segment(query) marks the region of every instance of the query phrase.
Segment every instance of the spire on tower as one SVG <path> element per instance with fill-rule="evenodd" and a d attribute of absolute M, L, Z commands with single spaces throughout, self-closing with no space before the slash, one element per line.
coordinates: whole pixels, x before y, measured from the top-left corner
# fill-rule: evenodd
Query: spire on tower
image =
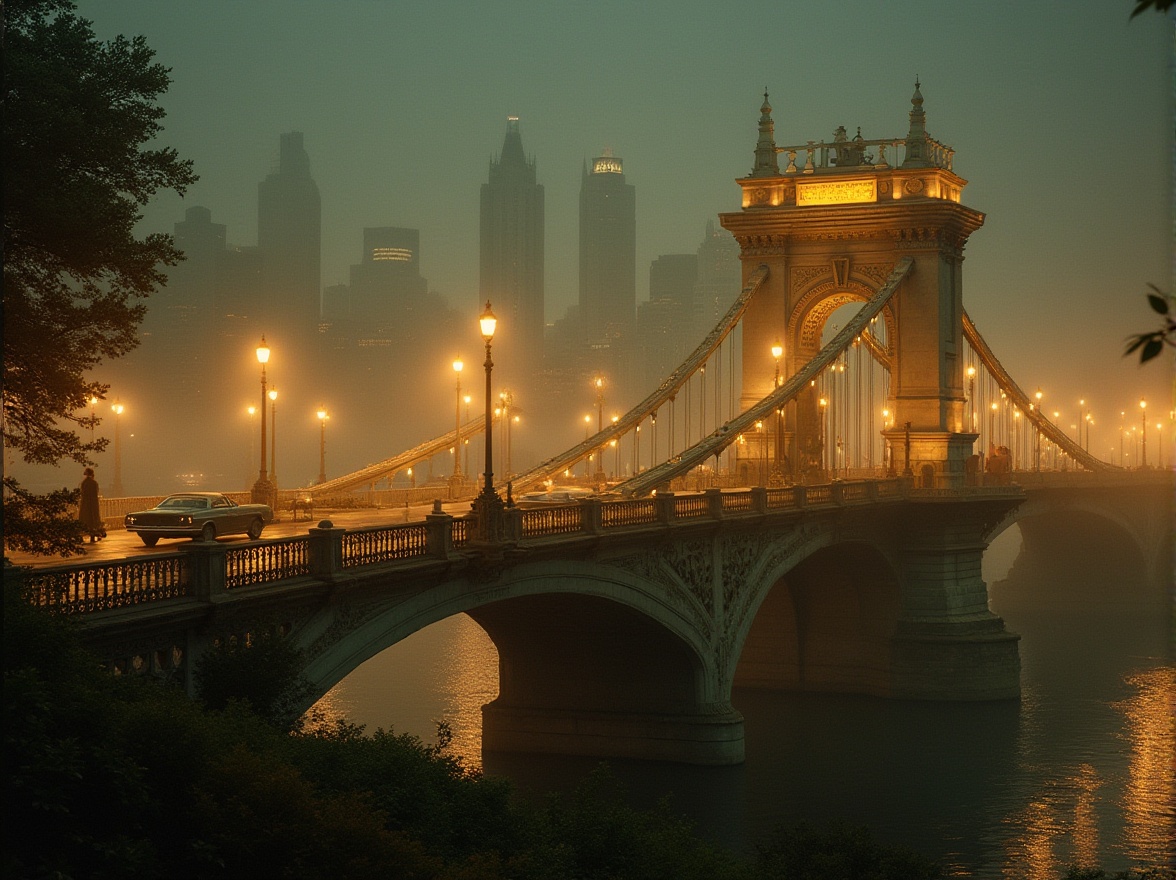
<path fill-rule="evenodd" d="M 909 128 L 906 140 L 906 155 L 901 167 L 925 167 L 931 164 L 929 154 L 923 106 L 924 100 L 920 90 L 920 82 L 916 75 L 915 90 L 911 100 L 912 108 L 909 113 Z"/>
<path fill-rule="evenodd" d="M 774 124 L 771 114 L 772 108 L 769 102 L 767 89 L 765 86 L 764 100 L 761 106 L 761 115 L 759 121 L 759 135 L 755 151 L 755 162 L 750 177 L 778 176 L 780 172 L 778 167 L 776 145 L 774 139 Z"/>

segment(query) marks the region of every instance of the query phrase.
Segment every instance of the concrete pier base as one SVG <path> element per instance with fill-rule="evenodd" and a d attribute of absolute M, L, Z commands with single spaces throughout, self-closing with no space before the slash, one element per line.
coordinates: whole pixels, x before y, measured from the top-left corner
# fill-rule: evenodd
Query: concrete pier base
<path fill-rule="evenodd" d="M 646 714 L 575 710 L 510 707 L 495 701 L 483 707 L 483 750 L 495 752 L 513 752 L 620 758 L 716 766 L 740 764 L 744 759 L 744 722 L 741 714 L 729 706 L 711 713 L 687 714 Z"/>
<path fill-rule="evenodd" d="M 970 620 L 947 622 L 901 621 L 892 639 L 891 696 L 898 698 L 950 701 L 972 701 L 1017 699 L 1020 695 L 1019 635 L 1006 630 L 1000 617 L 989 614 Z"/>

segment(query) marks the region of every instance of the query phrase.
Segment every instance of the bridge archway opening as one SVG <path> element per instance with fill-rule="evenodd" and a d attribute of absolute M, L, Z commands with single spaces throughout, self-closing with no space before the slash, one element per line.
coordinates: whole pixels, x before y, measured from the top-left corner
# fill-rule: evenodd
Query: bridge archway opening
<path fill-rule="evenodd" d="M 1124 614 L 1133 610 L 1160 609 L 1166 600 L 1165 591 L 1148 577 L 1144 552 L 1136 540 L 1122 525 L 1113 519 L 1090 510 L 1063 508 L 1018 518 L 1015 524 L 1021 535 L 1021 548 L 1006 575 L 988 584 L 993 610 L 1002 616 L 1019 612 L 1054 611 L 1061 617 L 1074 612 Z"/>
<path fill-rule="evenodd" d="M 888 561 L 875 549 L 862 543 L 841 544 L 819 550 L 789 571 L 773 585 L 760 606 L 743 645 L 734 677 L 734 687 L 749 689 L 884 694 L 889 692 L 891 638 L 895 635 L 899 612 L 899 582 Z"/>

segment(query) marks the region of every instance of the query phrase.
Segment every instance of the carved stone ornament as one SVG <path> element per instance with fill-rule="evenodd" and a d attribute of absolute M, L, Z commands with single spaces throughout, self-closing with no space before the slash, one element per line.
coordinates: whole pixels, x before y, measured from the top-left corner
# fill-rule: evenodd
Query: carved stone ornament
<path fill-rule="evenodd" d="M 905 180 L 903 190 L 909 194 L 916 195 L 922 193 L 924 189 L 924 180 L 917 178 Z"/>
<path fill-rule="evenodd" d="M 794 292 L 798 292 L 808 285 L 813 279 L 828 275 L 830 271 L 830 267 L 826 266 L 802 266 L 792 268 L 791 273 L 791 284 Z"/>
<path fill-rule="evenodd" d="M 625 570 L 652 584 L 659 586 L 670 604 L 689 615 L 698 631 L 705 641 L 709 641 L 714 630 L 713 615 L 710 609 L 705 606 L 699 591 L 692 586 L 688 586 L 686 581 L 674 571 L 668 560 L 669 554 L 662 550 L 652 550 L 647 552 L 610 560 L 609 564 Z M 681 560 L 690 556 L 691 550 L 675 550 L 670 553 Z M 713 596 L 708 579 L 707 594 Z M 708 604 L 713 606 L 713 600 Z"/>
<path fill-rule="evenodd" d="M 762 206 L 770 204 L 770 191 L 762 186 L 751 190 L 749 198 L 750 204 L 754 206 Z"/>

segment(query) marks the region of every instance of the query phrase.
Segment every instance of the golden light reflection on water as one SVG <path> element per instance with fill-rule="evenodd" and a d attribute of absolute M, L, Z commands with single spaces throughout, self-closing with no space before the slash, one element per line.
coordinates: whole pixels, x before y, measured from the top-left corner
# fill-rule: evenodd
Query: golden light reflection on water
<path fill-rule="evenodd" d="M 498 658 L 496 648 L 482 629 L 468 615 L 460 614 L 424 628 L 362 664 L 315 704 L 306 716 L 309 724 L 332 723 L 341 720 L 364 725 L 369 735 L 378 728 L 416 736 L 429 745 L 436 741 L 438 721 L 447 723 L 453 735 L 449 750 L 471 768 L 481 768 L 481 706 L 497 697 L 498 688 Z"/>
<path fill-rule="evenodd" d="M 1057 819 L 1058 805 L 1053 798 L 1043 798 L 1029 803 L 1021 814 L 1011 818 L 1013 827 L 1020 828 L 1021 833 L 1011 838 L 1008 844 L 1008 855 L 1003 873 L 1006 878 L 1021 880 L 1055 880 L 1054 843 L 1062 829 Z"/>
<path fill-rule="evenodd" d="M 1130 755 L 1124 798 L 1124 835 L 1126 854 L 1134 863 L 1150 866 L 1169 865 L 1176 861 L 1176 667 L 1159 667 L 1130 675 L 1126 681 L 1137 690 L 1133 696 L 1115 705 L 1125 714 Z M 1168 822 L 1156 823 L 1155 816 L 1168 816 Z"/>
<path fill-rule="evenodd" d="M 465 614 L 454 619 L 449 650 L 437 668 L 437 689 L 448 696 L 448 705 L 444 720 L 448 722 L 453 736 L 449 752 L 459 757 L 470 767 L 481 768 L 482 716 L 481 707 L 498 696 L 498 653 L 493 643 L 482 628 Z"/>

